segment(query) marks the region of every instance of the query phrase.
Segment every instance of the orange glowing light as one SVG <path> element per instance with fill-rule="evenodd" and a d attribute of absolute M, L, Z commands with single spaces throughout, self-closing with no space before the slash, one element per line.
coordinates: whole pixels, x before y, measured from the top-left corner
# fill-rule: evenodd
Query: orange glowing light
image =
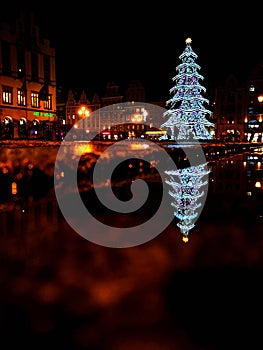
<path fill-rule="evenodd" d="M 12 182 L 11 189 L 12 194 L 15 195 L 17 194 L 17 183 L 16 182 Z"/>
<path fill-rule="evenodd" d="M 85 106 L 83 106 L 78 110 L 78 114 L 83 117 L 85 117 L 89 116 L 90 112 Z"/>
<path fill-rule="evenodd" d="M 189 239 L 187 236 L 183 236 L 182 240 L 186 243 L 190 240 Z"/>

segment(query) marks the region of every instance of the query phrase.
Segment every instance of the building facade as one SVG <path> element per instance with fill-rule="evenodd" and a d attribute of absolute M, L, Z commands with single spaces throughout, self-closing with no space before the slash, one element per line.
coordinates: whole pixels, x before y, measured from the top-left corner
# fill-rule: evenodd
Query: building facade
<path fill-rule="evenodd" d="M 255 66 L 250 74 L 247 85 L 247 113 L 244 122 L 244 135 L 246 139 L 250 142 L 263 142 L 263 62 Z"/>
<path fill-rule="evenodd" d="M 35 22 L 32 14 L 20 11 L 19 16 L 15 17 L 8 22 L 1 22 L 0 33 L 0 135 L 2 139 L 9 138 L 36 138 L 53 139 L 53 130 L 56 119 L 56 80 L 55 57 L 55 50 L 48 39 L 41 37 L 39 27 Z"/>
<path fill-rule="evenodd" d="M 101 139 L 114 140 L 125 138 L 135 138 L 144 136 L 146 131 L 150 127 L 148 115 L 153 115 L 154 105 L 151 110 L 147 107 L 151 105 L 145 103 L 145 92 L 140 82 L 136 81 L 131 82 L 124 97 L 119 90 L 119 86 L 116 82 L 112 81 L 106 84 L 105 92 L 101 98 L 96 92 L 91 99 L 88 98 L 86 92 L 82 91 L 79 98 L 76 97 L 76 93 L 72 90 L 69 90 L 64 112 L 65 117 L 62 123 L 67 131 L 71 130 L 71 134 L 75 139 L 96 137 L 99 133 Z"/>
<path fill-rule="evenodd" d="M 255 143 L 259 142 L 263 142 L 263 63 L 258 63 L 251 72 L 248 72 L 248 77 L 244 82 L 240 83 L 236 77 L 232 74 L 228 76 L 224 83 L 220 86 L 214 89 L 213 94 L 213 103 L 212 107 L 213 111 L 213 117 L 215 124 L 215 131 L 216 139 L 225 142 L 234 142 L 238 141 Z"/>

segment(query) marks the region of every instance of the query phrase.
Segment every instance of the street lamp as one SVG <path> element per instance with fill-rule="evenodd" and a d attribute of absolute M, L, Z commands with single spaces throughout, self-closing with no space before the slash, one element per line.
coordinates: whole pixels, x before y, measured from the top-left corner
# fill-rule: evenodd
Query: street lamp
<path fill-rule="evenodd" d="M 88 108 L 85 107 L 87 106 L 81 106 L 81 107 L 78 111 L 79 116 L 82 118 L 82 123 L 83 135 L 82 135 L 84 139 L 85 131 L 85 126 L 84 119 L 89 116 L 90 112 Z"/>
<path fill-rule="evenodd" d="M 260 105 L 260 109 L 259 113 L 261 120 L 262 118 L 262 106 L 263 98 L 263 94 L 260 94 L 258 97 L 258 101 Z"/>
<path fill-rule="evenodd" d="M 262 94 L 258 96 L 258 100 L 260 104 L 261 103 L 263 102 L 263 95 Z"/>

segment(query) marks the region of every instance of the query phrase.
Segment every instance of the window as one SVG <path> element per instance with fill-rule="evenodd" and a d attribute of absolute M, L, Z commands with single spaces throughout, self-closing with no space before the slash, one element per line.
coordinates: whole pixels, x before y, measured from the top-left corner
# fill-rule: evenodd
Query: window
<path fill-rule="evenodd" d="M 39 104 L 39 94 L 36 92 L 31 92 L 31 107 L 39 108 L 40 107 Z"/>
<path fill-rule="evenodd" d="M 48 109 L 48 110 L 52 109 L 52 102 L 51 95 L 48 95 L 47 100 L 44 100 L 44 109 Z"/>
<path fill-rule="evenodd" d="M 3 86 L 2 99 L 4 104 L 12 104 L 13 95 L 13 91 L 12 87 Z"/>
<path fill-rule="evenodd" d="M 25 90 L 22 89 L 18 89 L 17 96 L 17 101 L 18 105 L 22 106 L 26 106 L 26 94 Z"/>

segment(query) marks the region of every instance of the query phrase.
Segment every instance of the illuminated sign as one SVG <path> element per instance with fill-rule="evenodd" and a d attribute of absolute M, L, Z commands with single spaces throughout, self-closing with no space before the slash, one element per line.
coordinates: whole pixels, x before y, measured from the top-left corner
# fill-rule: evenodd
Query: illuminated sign
<path fill-rule="evenodd" d="M 53 113 L 48 113 L 38 112 L 34 112 L 33 114 L 34 116 L 43 117 L 49 117 L 49 118 L 53 117 Z"/>

